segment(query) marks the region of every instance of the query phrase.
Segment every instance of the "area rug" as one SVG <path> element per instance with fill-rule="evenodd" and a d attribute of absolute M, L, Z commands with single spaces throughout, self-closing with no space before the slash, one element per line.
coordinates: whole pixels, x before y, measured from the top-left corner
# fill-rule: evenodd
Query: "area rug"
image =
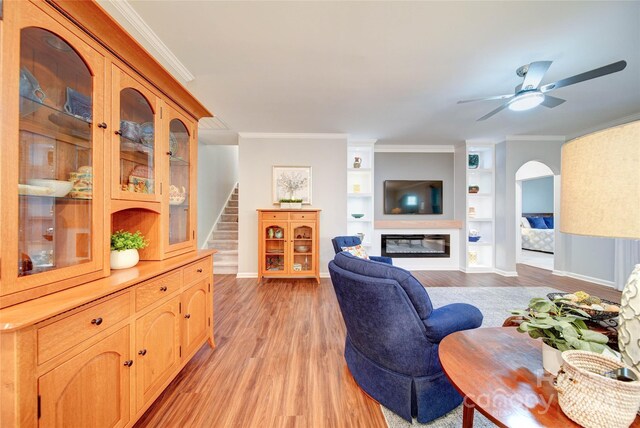
<path fill-rule="evenodd" d="M 482 327 L 500 327 L 509 315 L 509 309 L 520 308 L 525 308 L 532 297 L 545 297 L 547 293 L 559 291 L 552 288 L 544 287 L 426 287 L 427 291 L 435 308 L 452 303 L 469 303 L 479 308 L 484 316 Z M 389 427 L 394 428 L 426 427 L 431 428 L 459 428 L 462 424 L 462 405 L 444 416 L 426 424 L 420 424 L 414 419 L 413 424 L 406 421 L 385 407 L 381 406 L 385 418 Z M 492 428 L 496 426 L 476 410 L 473 426 L 477 428 Z"/>

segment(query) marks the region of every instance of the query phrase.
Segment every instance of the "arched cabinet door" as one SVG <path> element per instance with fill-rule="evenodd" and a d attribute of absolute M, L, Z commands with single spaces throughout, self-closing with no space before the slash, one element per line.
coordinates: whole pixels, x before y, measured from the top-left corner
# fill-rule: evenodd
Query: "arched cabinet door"
<path fill-rule="evenodd" d="M 1 295 L 23 292 L 46 284 L 49 292 L 89 280 L 88 276 L 98 277 L 105 264 L 101 249 L 103 241 L 104 207 L 103 171 L 105 119 L 104 115 L 105 59 L 99 52 L 73 32 L 52 19 L 34 4 L 26 3 L 19 8 L 6 8 L 6 19 L 18 24 L 5 27 L 2 43 L 2 52 L 14 52 L 18 55 L 5 55 L 3 65 L 3 80 L 2 143 L 3 168 L 1 172 L 2 214 L 2 229 L 2 276 Z"/>
<path fill-rule="evenodd" d="M 112 68 L 112 121 L 115 127 L 109 133 L 111 140 L 112 177 L 111 190 L 112 198 L 130 200 L 159 201 L 160 190 L 158 184 L 158 161 L 160 140 L 159 133 L 161 127 L 159 110 L 160 104 L 159 98 L 151 90 L 114 64 Z"/>
<path fill-rule="evenodd" d="M 41 399 L 41 413 L 39 423 L 39 427 L 121 427 L 126 425 L 129 420 L 130 411 L 130 386 L 131 372 L 134 368 L 129 357 L 129 327 L 127 326 L 102 340 L 85 351 L 40 377 L 38 383 L 39 392 Z"/>
<path fill-rule="evenodd" d="M 196 208 L 195 204 L 196 160 L 197 143 L 195 122 L 191 120 L 170 105 L 165 104 L 163 108 L 165 129 L 164 142 L 164 163 L 166 167 L 164 172 L 163 189 L 163 203 L 165 211 L 168 215 L 164 215 L 167 234 L 165 238 L 165 253 L 175 254 L 193 250 L 196 246 Z"/>
<path fill-rule="evenodd" d="M 287 220 L 273 219 L 275 220 L 262 221 L 260 227 L 259 246 L 260 268 L 260 272 L 266 275 L 275 275 L 288 273 L 288 267 L 290 263 L 289 256 L 289 224 Z"/>
<path fill-rule="evenodd" d="M 198 345 L 202 344 L 202 339 L 207 336 L 209 325 L 207 307 L 210 295 L 208 292 L 208 280 L 203 280 L 188 288 L 182 295 L 182 316 L 183 320 L 182 337 L 182 344 L 185 356 L 187 357 L 197 350 Z"/>

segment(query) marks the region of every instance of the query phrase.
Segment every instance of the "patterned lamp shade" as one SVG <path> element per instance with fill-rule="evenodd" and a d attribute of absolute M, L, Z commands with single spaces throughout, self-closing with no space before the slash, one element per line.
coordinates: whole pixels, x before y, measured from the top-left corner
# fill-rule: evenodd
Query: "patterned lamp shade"
<path fill-rule="evenodd" d="M 561 210 L 560 231 L 565 233 L 592 236 L 640 239 L 640 120 L 627 124 L 597 132 L 573 140 L 562 146 L 561 189 Z M 637 265 L 628 280 L 622 294 L 619 322 L 619 346 L 625 362 L 640 372 L 640 265 Z"/>

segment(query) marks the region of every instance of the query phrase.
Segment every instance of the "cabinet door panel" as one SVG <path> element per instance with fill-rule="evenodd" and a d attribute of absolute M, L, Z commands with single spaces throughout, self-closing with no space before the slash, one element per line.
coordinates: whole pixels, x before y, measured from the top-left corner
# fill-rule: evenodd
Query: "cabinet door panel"
<path fill-rule="evenodd" d="M 130 366 L 126 366 L 125 362 L 129 359 L 129 328 L 128 326 L 109 336 L 90 348 L 39 378 L 39 392 L 41 396 L 41 417 L 39 423 L 39 427 L 120 427 L 126 425 L 129 419 Z"/>
<path fill-rule="evenodd" d="M 33 4 L 25 2 L 18 8 L 7 8 L 7 20 L 14 23 L 4 36 L 1 50 L 20 53 L 8 57 L 3 67 L 3 99 L 7 100 L 3 114 L 2 151 L 8 161 L 2 171 L 3 224 L 17 225 L 3 232 L 3 242 L 12 243 L 3 247 L 2 268 L 3 275 L 2 294 L 9 294 L 52 283 L 102 271 L 104 257 L 101 250 L 104 215 L 103 204 L 103 152 L 104 130 L 96 125 L 104 121 L 104 56 L 63 26 L 52 20 Z M 79 277 L 75 283 L 83 282 Z"/>
<path fill-rule="evenodd" d="M 293 274 L 307 275 L 315 273 L 317 268 L 316 264 L 317 247 L 316 224 L 313 220 L 308 222 L 291 222 L 290 228 L 291 234 L 290 238 L 292 251 L 291 264 L 290 269 Z"/>
<path fill-rule="evenodd" d="M 184 292 L 182 296 L 183 317 L 182 342 L 185 355 L 190 355 L 195 349 L 207 334 L 208 323 L 207 316 L 207 305 L 212 304 L 208 300 L 209 293 L 207 293 L 208 281 L 202 280 Z"/>
<path fill-rule="evenodd" d="M 163 193 L 163 204 L 166 212 L 165 223 L 167 234 L 165 241 L 167 253 L 178 251 L 184 252 L 195 248 L 196 224 L 196 217 L 195 194 L 197 143 L 194 123 L 171 106 L 166 104 L 166 112 L 163 124 L 165 129 L 163 145 L 164 160 L 164 175 L 163 181 L 166 189 Z"/>
<path fill-rule="evenodd" d="M 290 269 L 289 262 L 289 233 L 288 235 L 289 223 L 285 220 L 269 220 L 267 221 L 262 221 L 259 233 L 259 256 L 260 270 L 265 276 L 272 275 L 279 275 L 289 273 Z"/>
<path fill-rule="evenodd" d="M 180 363 L 180 298 L 179 295 L 136 321 L 136 347 L 137 377 L 136 382 L 137 398 L 136 403 L 138 410 L 150 399 L 156 391 Z"/>

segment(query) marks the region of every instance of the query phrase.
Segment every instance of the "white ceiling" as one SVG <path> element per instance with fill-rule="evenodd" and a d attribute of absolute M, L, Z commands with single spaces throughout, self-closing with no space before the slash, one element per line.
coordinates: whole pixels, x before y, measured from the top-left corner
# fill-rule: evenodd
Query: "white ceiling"
<path fill-rule="evenodd" d="M 506 135 L 526 134 L 574 136 L 603 124 L 640 114 L 640 1 L 570 2 L 491 2 L 469 1 L 445 2 L 358 2 L 172 1 L 129 1 L 131 6 L 184 66 L 196 77 L 184 85 L 229 126 L 231 132 L 209 131 L 200 133 L 206 143 L 236 143 L 238 132 L 347 133 L 355 137 L 378 139 L 379 144 L 454 144 L 471 138 L 502 138 Z M 542 107 L 526 112 L 504 111 L 482 123 L 475 120 L 501 104 L 499 100 L 457 105 L 457 100 L 510 93 L 523 80 L 514 74 L 517 67 L 538 60 L 554 61 L 542 83 L 545 84 L 623 59 L 629 63 L 624 71 L 552 92 L 568 101 L 552 110 Z M 159 51 L 107 0 L 99 2 L 154 55 Z M 171 63 L 159 58 L 170 70 Z"/>

